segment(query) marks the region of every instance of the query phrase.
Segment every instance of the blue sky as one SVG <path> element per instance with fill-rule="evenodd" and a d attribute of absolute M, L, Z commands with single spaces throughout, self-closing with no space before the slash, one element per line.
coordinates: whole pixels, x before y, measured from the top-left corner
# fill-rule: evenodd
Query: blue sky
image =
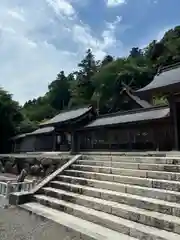
<path fill-rule="evenodd" d="M 58 72 L 63 70 L 67 73 L 75 69 L 77 64 L 82 58 L 87 48 L 91 48 L 98 59 L 102 59 L 104 55 L 109 54 L 116 56 L 126 56 L 132 47 L 144 47 L 152 40 L 161 38 L 164 32 L 173 27 L 180 24 L 180 13 L 179 15 L 180 4 L 180 0 L 0 0 L 0 86 L 11 92 L 18 101 L 22 104 L 27 100 L 42 95 L 47 91 L 48 85 L 51 81 L 55 79 Z"/>

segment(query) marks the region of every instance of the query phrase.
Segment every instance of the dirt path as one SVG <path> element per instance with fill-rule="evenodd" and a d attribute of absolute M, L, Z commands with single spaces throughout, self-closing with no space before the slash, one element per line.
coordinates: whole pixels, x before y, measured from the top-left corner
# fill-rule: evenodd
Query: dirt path
<path fill-rule="evenodd" d="M 55 223 L 37 216 L 31 215 L 27 212 L 13 207 L 8 209 L 4 209 L 0 208 L 0 240 L 80 240 L 79 236 L 75 236 L 74 233 Z"/>

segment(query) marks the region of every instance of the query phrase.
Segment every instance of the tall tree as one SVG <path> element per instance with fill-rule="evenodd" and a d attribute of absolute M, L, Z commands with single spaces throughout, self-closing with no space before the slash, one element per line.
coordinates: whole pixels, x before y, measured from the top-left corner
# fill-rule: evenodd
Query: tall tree
<path fill-rule="evenodd" d="M 29 120 L 34 121 L 40 121 L 54 115 L 62 109 L 68 107 L 76 106 L 78 107 L 85 104 L 89 104 L 93 103 L 97 105 L 102 113 L 106 112 L 120 102 L 119 93 L 122 87 L 122 82 L 127 84 L 132 83 L 131 86 L 135 89 L 140 88 L 149 83 L 157 72 L 158 68 L 164 66 L 180 61 L 180 26 L 178 26 L 173 29 L 167 31 L 160 41 L 154 40 L 145 48 L 143 50 L 137 47 L 132 48 L 128 57 L 113 59 L 113 57 L 109 55 L 105 56 L 103 60 L 97 62 L 90 48 L 86 53 L 85 56 L 78 65 L 78 69 L 75 73 L 71 73 L 67 76 L 65 76 L 64 72 L 59 73 L 56 80 L 49 85 L 49 90 L 44 97 L 30 101 L 23 107 L 26 109 Z"/>
<path fill-rule="evenodd" d="M 95 57 L 90 49 L 88 49 L 84 58 L 78 65 L 79 69 L 80 70 L 76 72 L 76 82 L 73 86 L 71 104 L 70 103 L 71 106 L 76 105 L 81 105 L 85 104 L 90 103 L 90 100 L 94 92 L 94 87 L 92 83 L 92 77 L 97 70 L 97 64 L 95 58 Z"/>
<path fill-rule="evenodd" d="M 130 52 L 129 56 L 133 58 L 136 58 L 142 56 L 143 52 L 142 54 L 142 50 L 137 47 L 133 47 Z"/>
<path fill-rule="evenodd" d="M 47 95 L 48 95 L 49 102 L 52 107 L 56 110 L 59 111 L 63 109 L 68 106 L 68 105 L 70 98 L 70 90 L 69 92 L 70 87 L 70 83 L 67 77 L 65 76 L 64 71 L 61 71 L 57 76 L 56 80 L 52 82 L 49 86 L 49 91 Z"/>
<path fill-rule="evenodd" d="M 102 61 L 101 64 L 101 66 L 104 66 L 112 62 L 113 62 L 114 58 L 110 55 L 106 55 Z"/>
<path fill-rule="evenodd" d="M 29 128 L 30 128 L 29 124 L 32 123 L 32 127 L 33 129 L 35 125 L 36 127 L 37 122 L 40 122 L 48 118 L 52 118 L 57 112 L 50 104 L 50 102 L 47 95 L 43 96 L 45 97 L 40 97 L 31 101 L 26 102 L 23 107 L 22 112 L 25 117 L 25 120 L 22 125 L 22 129 Z M 28 127 L 25 127 L 26 126 Z"/>
<path fill-rule="evenodd" d="M 2 89 L 0 89 L 0 134 L 0 152 L 5 152 L 10 151 L 9 147 L 10 147 L 9 141 L 10 137 L 11 137 L 17 133 L 17 128 L 20 123 L 23 119 L 23 117 L 20 111 L 20 107 L 17 102 L 13 101 L 12 98 L 11 94 Z"/>

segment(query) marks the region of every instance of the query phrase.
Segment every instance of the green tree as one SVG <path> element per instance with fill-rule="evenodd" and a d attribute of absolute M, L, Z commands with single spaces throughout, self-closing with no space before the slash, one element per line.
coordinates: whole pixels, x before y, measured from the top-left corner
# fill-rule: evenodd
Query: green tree
<path fill-rule="evenodd" d="M 130 55 L 129 56 L 133 58 L 135 58 L 139 57 L 143 55 L 142 50 L 137 47 L 133 47 L 130 52 Z"/>
<path fill-rule="evenodd" d="M 26 133 L 34 131 L 38 128 L 38 124 L 35 122 L 31 121 L 26 117 L 24 115 L 24 118 L 20 123 L 17 128 L 18 132 L 22 134 L 22 133 Z"/>
<path fill-rule="evenodd" d="M 70 73 L 67 77 L 62 70 L 58 75 L 57 79 L 50 84 L 48 92 L 44 96 L 26 103 L 23 108 L 23 113 L 28 119 L 34 123 L 47 119 L 53 116 L 66 107 L 71 108 L 74 106 L 79 107 L 85 104 L 93 104 L 100 109 L 100 113 L 105 113 L 112 109 L 115 111 L 121 103 L 122 99 L 121 98 L 122 83 L 129 85 L 134 89 L 140 88 L 146 85 L 153 79 L 159 68 L 180 61 L 180 25 L 166 32 L 160 41 L 153 41 L 143 49 L 134 46 L 127 57 L 114 59 L 111 55 L 106 55 L 102 61 L 96 61 L 93 53 L 89 48 L 84 57 L 77 67 L 78 67 L 77 71 Z"/>
<path fill-rule="evenodd" d="M 48 118 L 52 118 L 57 112 L 50 104 L 47 95 L 43 96 L 45 97 L 40 97 L 36 99 L 34 99 L 25 103 L 23 107 L 22 112 L 25 117 L 25 122 L 27 123 L 28 119 L 32 124 L 32 126 L 36 125 L 37 123 L 42 121 L 43 120 Z"/>
<path fill-rule="evenodd" d="M 140 62 L 131 57 L 127 58 L 118 59 L 103 67 L 93 76 L 93 83 L 95 87 L 95 91 L 92 100 L 95 105 L 97 102 L 100 108 L 100 112 L 105 112 L 110 109 L 114 109 L 119 102 L 119 105 L 121 100 L 120 97 L 120 93 L 122 89 L 122 82 L 128 85 L 131 84 L 132 89 L 137 89 L 146 85 L 151 81 L 154 75 L 153 68 L 150 68 L 148 65 L 146 66 L 144 61 Z"/>
<path fill-rule="evenodd" d="M 0 89 L 0 130 L 0 152 L 6 152 L 10 151 L 10 138 L 15 135 L 18 131 L 18 127 L 19 123 L 23 120 L 23 115 L 21 114 L 20 107 L 18 103 L 12 100 L 12 96 L 9 93 L 2 89 Z"/>
<path fill-rule="evenodd" d="M 94 87 L 92 83 L 92 77 L 97 70 L 98 68 L 97 63 L 95 59 L 95 57 L 90 49 L 88 49 L 86 53 L 85 58 L 78 64 L 79 70 L 80 71 L 75 72 L 76 78 L 76 82 L 71 85 L 72 93 L 72 98 L 70 103 L 70 107 L 73 106 L 83 105 L 89 103 L 94 92 Z"/>
<path fill-rule="evenodd" d="M 101 63 L 101 67 L 102 67 L 112 62 L 113 62 L 114 58 L 110 55 L 106 55 L 102 61 Z"/>
<path fill-rule="evenodd" d="M 58 111 L 63 110 L 66 106 L 67 108 L 70 98 L 70 80 L 72 80 L 72 76 L 70 75 L 69 74 L 69 79 L 65 76 L 64 71 L 61 71 L 57 76 L 56 80 L 52 82 L 49 86 L 49 91 L 47 94 L 49 102 L 52 107 L 53 108 Z"/>

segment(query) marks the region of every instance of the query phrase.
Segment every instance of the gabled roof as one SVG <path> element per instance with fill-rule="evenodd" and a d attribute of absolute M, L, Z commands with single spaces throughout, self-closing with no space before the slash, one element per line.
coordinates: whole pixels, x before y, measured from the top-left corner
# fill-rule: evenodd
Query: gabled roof
<path fill-rule="evenodd" d="M 15 136 L 10 139 L 15 140 L 23 138 L 28 134 L 26 133 L 22 134 L 20 134 Z"/>
<path fill-rule="evenodd" d="M 141 93 L 151 91 L 155 91 L 161 89 L 165 89 L 165 87 L 168 91 L 171 90 L 167 88 L 179 85 L 179 90 L 180 88 L 180 63 L 166 67 L 162 68 L 161 68 L 157 75 L 155 76 L 153 81 L 143 88 L 136 91 L 137 93 Z M 175 92 L 177 89 L 174 88 Z"/>
<path fill-rule="evenodd" d="M 29 136 L 41 134 L 46 134 L 50 133 L 54 131 L 54 127 L 43 127 L 45 128 L 40 128 L 32 132 L 28 133 L 21 134 L 16 136 L 11 139 L 14 140 L 15 140 L 23 138 L 27 136 Z"/>
<path fill-rule="evenodd" d="M 42 126 L 48 125 L 52 125 L 60 123 L 64 123 L 71 120 L 75 120 L 90 112 L 92 110 L 92 106 L 87 106 L 89 107 L 79 108 L 74 110 L 64 111 L 63 111 L 57 115 L 53 118 L 45 122 L 40 124 Z"/>
<path fill-rule="evenodd" d="M 168 117 L 170 115 L 170 111 L 169 107 L 165 106 L 167 107 L 155 107 L 146 109 L 142 109 L 131 111 L 121 112 L 114 114 L 110 114 L 102 116 L 98 118 L 89 124 L 85 126 L 85 129 L 89 128 L 93 128 L 97 127 L 106 126 L 118 125 L 122 124 L 133 123 L 151 120 L 156 120 Z"/>
<path fill-rule="evenodd" d="M 141 107 L 144 108 L 148 108 L 152 107 L 152 105 L 146 101 L 141 99 L 137 96 L 133 94 L 127 89 L 125 88 L 124 90 L 129 97 L 134 101 Z"/>
<path fill-rule="evenodd" d="M 46 134 L 50 133 L 54 131 L 54 127 L 43 127 L 45 128 L 40 128 L 30 133 L 26 134 L 26 136 L 29 135 L 35 135 L 42 134 Z"/>

